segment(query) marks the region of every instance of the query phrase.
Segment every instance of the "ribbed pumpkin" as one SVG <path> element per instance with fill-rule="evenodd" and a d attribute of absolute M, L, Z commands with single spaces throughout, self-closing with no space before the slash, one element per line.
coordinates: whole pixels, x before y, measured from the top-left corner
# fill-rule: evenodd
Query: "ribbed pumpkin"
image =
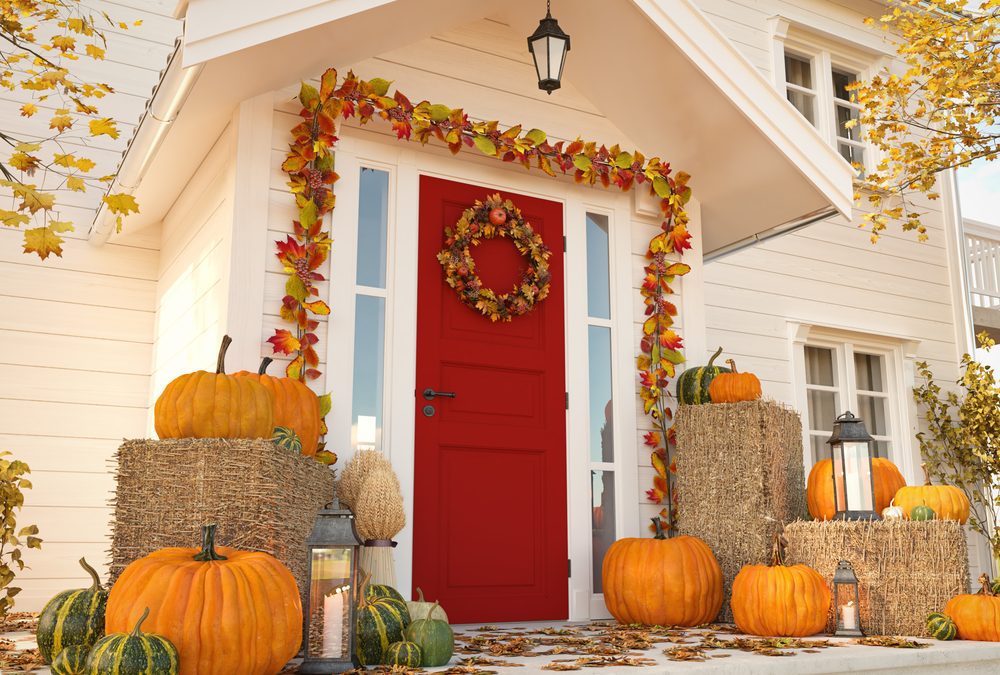
<path fill-rule="evenodd" d="M 273 431 L 271 440 L 279 447 L 287 451 L 297 454 L 301 453 L 302 449 L 302 443 L 297 433 L 289 427 L 285 427 L 277 426 Z"/>
<path fill-rule="evenodd" d="M 921 486 L 908 486 L 900 488 L 894 496 L 895 504 L 903 509 L 904 517 L 909 519 L 914 506 L 926 506 L 933 510 L 937 518 L 943 520 L 957 520 L 964 525 L 967 521 L 970 513 L 970 503 L 966 495 L 959 489 L 953 486 L 945 485 L 932 485 L 926 465 L 922 464 L 925 480 L 925 484 Z"/>
<path fill-rule="evenodd" d="M 386 650 L 382 661 L 384 665 L 397 666 L 404 666 L 410 668 L 420 668 L 422 656 L 419 646 L 412 642 L 402 641 L 390 644 Z"/>
<path fill-rule="evenodd" d="M 382 597 L 391 598 L 402 602 L 406 604 L 405 600 L 400 592 L 391 586 L 383 584 L 368 584 L 366 587 L 366 595 L 371 598 Z M 407 607 L 406 623 L 409 623 L 409 612 Z"/>
<path fill-rule="evenodd" d="M 146 607 L 130 633 L 111 633 L 97 642 L 89 654 L 85 666 L 87 675 L 177 675 L 180 671 L 178 650 L 169 640 L 160 635 L 142 632 L 140 628 L 149 615 L 150 609 Z"/>
<path fill-rule="evenodd" d="M 179 376 L 168 384 L 157 400 L 154 409 L 154 427 L 159 438 L 270 438 L 274 427 L 274 398 L 270 391 L 258 382 L 225 374 L 225 354 L 232 340 L 225 335 L 219 350 L 216 372 L 198 371 Z"/>
<path fill-rule="evenodd" d="M 272 377 L 265 373 L 273 359 L 264 357 L 257 373 L 242 371 L 235 373 L 234 377 L 244 377 L 257 381 L 272 393 L 274 402 L 274 425 L 282 427 L 287 427 L 295 431 L 301 440 L 301 453 L 306 456 L 313 456 L 317 452 L 321 423 L 319 398 L 306 384 L 297 379 L 286 377 Z"/>
<path fill-rule="evenodd" d="M 987 641 L 1000 642 L 1000 596 L 993 594 L 988 576 L 984 573 L 979 580 L 983 587 L 978 594 L 961 594 L 950 599 L 944 609 L 944 613 L 954 621 L 959 638 L 965 640 Z"/>
<path fill-rule="evenodd" d="M 731 596 L 731 606 L 735 623 L 742 633 L 771 637 L 802 637 L 815 634 L 825 629 L 830 608 L 831 596 L 830 589 L 822 576 L 806 565 L 785 566 L 782 559 L 780 538 L 776 536 L 770 565 L 748 565 L 743 567 L 734 579 Z"/>
<path fill-rule="evenodd" d="M 90 650 L 90 646 L 78 645 L 74 645 L 61 650 L 55 657 L 52 662 L 50 668 L 52 675 L 87 675 L 86 663 Z"/>
<path fill-rule="evenodd" d="M 952 640 L 956 637 L 957 631 L 955 624 L 949 616 L 939 612 L 928 614 L 927 623 L 927 629 L 929 634 L 933 637 L 939 640 L 946 641 Z"/>
<path fill-rule="evenodd" d="M 135 622 L 142 608 L 149 607 L 152 612 L 147 627 L 172 641 L 181 655 L 181 675 L 272 675 L 278 672 L 299 649 L 302 632 L 302 611 L 299 593 L 292 573 L 270 554 L 214 546 L 215 524 L 203 527 L 202 548 L 167 548 L 158 550 L 130 564 L 122 573 L 113 588 L 108 601 L 106 627 L 108 632 L 119 631 Z"/>
<path fill-rule="evenodd" d="M 709 387 L 711 382 L 718 374 L 731 372 L 728 368 L 714 365 L 715 360 L 722 354 L 723 348 L 719 347 L 705 366 L 686 369 L 677 380 L 676 391 L 679 404 L 703 404 L 711 402 L 709 395 Z"/>
<path fill-rule="evenodd" d="M 658 518 L 652 518 L 657 533 L 655 538 L 625 538 L 612 543 L 604 558 L 602 572 L 604 600 L 609 611 L 619 622 L 671 626 L 694 626 L 713 621 L 721 608 L 723 597 L 723 578 L 721 568 L 709 547 L 700 539 L 688 535 L 666 539 Z"/>
<path fill-rule="evenodd" d="M 371 595 L 368 590 L 368 575 L 363 582 L 356 613 L 356 654 L 360 665 L 372 665 L 381 663 L 383 655 L 390 644 L 404 641 L 403 632 L 409 622 L 408 610 L 403 600 L 385 596 Z"/>
<path fill-rule="evenodd" d="M 414 643 L 419 646 L 422 655 L 421 662 L 421 667 L 438 667 L 448 663 L 454 652 L 454 634 L 448 623 L 438 619 L 427 618 L 413 621 L 404 631 L 405 639 Z M 428 614 L 433 615 L 437 606 L 435 602 Z"/>
<path fill-rule="evenodd" d="M 751 373 L 741 373 L 737 371 L 736 365 L 733 359 L 726 360 L 731 372 L 721 373 L 712 380 L 709 386 L 709 397 L 712 403 L 728 403 L 755 400 L 761 398 L 762 394 L 761 384 L 757 376 Z"/>
<path fill-rule="evenodd" d="M 829 458 L 821 460 L 815 464 L 809 474 L 807 482 L 807 504 L 810 515 L 817 520 L 831 520 L 835 517 L 834 489 L 832 462 Z M 898 468 L 890 460 L 883 458 L 873 458 L 872 463 L 876 511 L 880 513 L 891 504 L 894 496 L 898 490 L 906 485 L 905 480 Z"/>
<path fill-rule="evenodd" d="M 47 603 L 40 614 L 36 636 L 39 652 L 46 663 L 51 663 L 54 657 L 69 646 L 80 645 L 88 649 L 104 635 L 105 614 L 108 592 L 102 587 L 98 573 L 82 557 L 79 563 L 94 581 L 88 589 L 77 589 L 60 592 Z"/>

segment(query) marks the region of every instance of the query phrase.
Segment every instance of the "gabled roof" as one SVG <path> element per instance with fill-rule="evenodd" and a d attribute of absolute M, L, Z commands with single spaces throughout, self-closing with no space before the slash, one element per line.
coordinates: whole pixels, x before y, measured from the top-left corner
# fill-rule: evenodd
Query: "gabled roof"
<path fill-rule="evenodd" d="M 717 250 L 747 237 L 818 214 L 850 216 L 853 170 L 815 130 L 738 51 L 690 0 L 571 0 L 556 5 L 558 20 L 573 40 L 565 77 L 648 155 L 657 155 L 693 175 L 692 186 L 701 204 L 705 252 Z M 146 221 L 162 216 L 183 184 L 175 178 L 189 176 L 200 160 L 189 149 L 210 146 L 241 101 L 317 75 L 328 65 L 350 64 L 487 15 L 500 17 L 528 36 L 543 11 L 535 0 L 486 0 L 456 3 L 450 0 L 191 0 L 188 8 L 184 65 L 204 64 L 204 70 L 185 105 L 138 194 Z M 612 144 L 622 139 L 594 139 Z"/>

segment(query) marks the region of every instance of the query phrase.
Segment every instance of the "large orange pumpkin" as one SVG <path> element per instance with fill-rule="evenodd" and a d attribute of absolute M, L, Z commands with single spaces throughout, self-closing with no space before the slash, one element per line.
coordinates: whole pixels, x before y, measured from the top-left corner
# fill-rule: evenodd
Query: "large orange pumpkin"
<path fill-rule="evenodd" d="M 978 579 L 983 586 L 978 594 L 963 594 L 951 598 L 945 606 L 944 613 L 954 621 L 959 638 L 965 640 L 1000 642 L 1000 596 L 993 595 L 988 576 L 984 574 Z"/>
<path fill-rule="evenodd" d="M 822 576 L 807 565 L 785 566 L 781 558 L 780 544 L 776 541 L 771 565 L 747 565 L 740 570 L 732 583 L 731 606 L 735 623 L 741 632 L 752 635 L 775 637 L 802 637 L 815 634 L 825 629 L 830 608 L 831 596 L 830 589 Z"/>
<path fill-rule="evenodd" d="M 732 372 L 718 374 L 710 383 L 708 391 L 712 403 L 725 403 L 755 400 L 761 398 L 762 394 L 761 384 L 757 376 L 751 373 L 741 373 L 737 371 L 735 361 L 729 358 L 726 362 Z"/>
<path fill-rule="evenodd" d="M 817 520 L 831 520 L 835 517 L 834 488 L 832 463 L 829 458 L 817 462 L 810 471 L 807 482 L 807 504 L 810 515 Z M 880 514 L 889 505 L 897 491 L 906 485 L 905 480 L 898 468 L 890 460 L 883 458 L 873 458 L 872 464 L 875 498 L 875 511 Z"/>
<path fill-rule="evenodd" d="M 272 359 L 266 356 L 262 361 L 257 373 L 242 371 L 235 373 L 233 377 L 244 377 L 257 381 L 272 393 L 274 400 L 274 426 L 292 428 L 298 435 L 302 444 L 301 454 L 312 457 L 317 451 L 321 422 L 319 400 L 316 394 L 305 384 L 297 379 L 285 377 L 272 377 L 266 374 L 266 370 Z"/>
<path fill-rule="evenodd" d="M 220 349 L 215 373 L 200 371 L 181 375 L 169 383 L 156 401 L 154 411 L 154 427 L 159 438 L 270 438 L 274 427 L 273 408 L 273 396 L 264 386 L 247 378 L 239 378 L 224 374 L 225 354 L 231 342 L 230 336 L 224 336 Z"/>
<path fill-rule="evenodd" d="M 895 505 L 903 509 L 904 518 L 909 519 L 912 509 L 917 506 L 926 506 L 933 510 L 936 518 L 942 520 L 957 520 L 963 524 L 967 522 L 970 514 L 970 502 L 966 495 L 959 489 L 953 486 L 945 485 L 932 485 L 926 465 L 921 464 L 925 477 L 925 484 L 921 486 L 908 486 L 900 488 L 894 496 Z"/>
<path fill-rule="evenodd" d="M 653 518 L 657 528 L 656 538 L 627 538 L 616 541 L 608 550 L 604 558 L 602 570 L 602 584 L 605 603 L 609 611 L 619 622 L 671 626 L 694 626 L 713 621 L 721 608 L 723 597 L 723 579 L 721 569 L 712 551 L 702 540 L 692 536 L 665 537 L 659 524 L 659 518 Z"/>
<path fill-rule="evenodd" d="M 288 569 L 269 554 L 214 546 L 215 525 L 203 527 L 203 548 L 164 548 L 133 562 L 123 571 L 109 594 L 105 617 L 105 633 L 124 632 L 137 621 L 147 606 L 151 613 L 144 626 L 149 631 L 163 636 L 176 646 L 180 657 L 180 675 L 275 675 L 298 652 L 302 635 L 302 608 L 296 582 Z"/>

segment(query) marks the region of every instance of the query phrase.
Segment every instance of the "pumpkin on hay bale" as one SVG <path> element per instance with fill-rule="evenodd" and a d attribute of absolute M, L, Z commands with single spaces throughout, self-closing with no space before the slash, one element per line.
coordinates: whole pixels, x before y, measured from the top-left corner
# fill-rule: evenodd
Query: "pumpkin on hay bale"
<path fill-rule="evenodd" d="M 713 404 L 726 403 L 733 403 L 760 399 L 762 395 L 762 390 L 760 381 L 755 374 L 746 372 L 742 373 L 738 372 L 733 358 L 726 361 L 731 372 L 721 373 L 714 378 L 709 386 L 709 397 Z"/>
<path fill-rule="evenodd" d="M 265 372 L 273 359 L 264 357 L 257 372 L 239 371 L 232 376 L 257 382 L 272 394 L 274 427 L 286 427 L 294 431 L 301 441 L 301 453 L 306 456 L 314 456 L 317 452 L 322 420 L 320 416 L 319 398 L 305 383 L 297 379 L 286 377 L 272 377 Z"/>
<path fill-rule="evenodd" d="M 696 405 L 710 403 L 709 388 L 713 379 L 722 373 L 727 373 L 731 372 L 729 368 L 714 365 L 715 360 L 722 354 L 724 348 L 720 346 L 705 366 L 688 367 L 677 379 L 676 390 L 677 400 L 680 405 Z"/>
<path fill-rule="evenodd" d="M 828 458 L 816 462 L 810 471 L 807 482 L 807 505 L 810 515 L 817 520 L 831 520 L 835 517 L 834 486 L 832 460 Z M 894 463 L 884 458 L 873 458 L 872 464 L 875 498 L 875 510 L 879 513 L 890 506 L 897 491 L 906 485 L 905 479 Z"/>
<path fill-rule="evenodd" d="M 919 486 L 904 486 L 897 491 L 894 498 L 895 504 L 903 510 L 904 518 L 926 520 L 936 518 L 943 520 L 956 520 L 963 524 L 969 519 L 971 505 L 968 498 L 959 488 L 948 485 L 932 485 L 926 464 L 922 464 L 926 484 Z M 921 518 L 913 518 L 914 509 L 921 506 L 929 508 L 932 512 L 928 518 L 926 512 L 920 510 Z"/>

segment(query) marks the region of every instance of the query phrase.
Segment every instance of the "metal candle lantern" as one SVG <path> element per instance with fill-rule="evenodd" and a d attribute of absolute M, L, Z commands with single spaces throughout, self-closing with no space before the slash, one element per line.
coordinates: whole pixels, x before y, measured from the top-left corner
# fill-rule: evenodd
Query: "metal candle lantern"
<path fill-rule="evenodd" d="M 528 46 L 533 58 L 538 79 L 538 87 L 550 94 L 560 88 L 563 69 L 566 54 L 570 49 L 570 37 L 562 31 L 557 20 L 552 17 L 550 11 L 550 3 L 547 1 L 547 12 L 545 18 L 541 19 L 538 27 L 528 39 Z"/>
<path fill-rule="evenodd" d="M 839 416 L 834 424 L 832 435 L 828 441 L 831 454 L 834 486 L 835 518 L 847 520 L 867 520 L 880 518 L 875 509 L 875 500 L 872 461 L 874 450 L 874 441 L 866 429 L 862 419 L 856 417 L 849 411 Z"/>
<path fill-rule="evenodd" d="M 863 636 L 860 625 L 860 612 L 859 581 L 850 563 L 844 559 L 838 563 L 833 579 L 834 593 L 834 605 L 837 619 L 836 636 L 849 637 L 856 637 Z"/>
<path fill-rule="evenodd" d="M 341 508 L 335 497 L 319 514 L 307 542 L 309 561 L 308 591 L 304 608 L 306 643 L 303 662 L 299 668 L 299 673 L 316 674 L 342 673 L 355 667 L 352 661 L 355 650 L 355 597 L 358 575 L 358 553 L 361 542 L 355 530 L 353 512 Z"/>

